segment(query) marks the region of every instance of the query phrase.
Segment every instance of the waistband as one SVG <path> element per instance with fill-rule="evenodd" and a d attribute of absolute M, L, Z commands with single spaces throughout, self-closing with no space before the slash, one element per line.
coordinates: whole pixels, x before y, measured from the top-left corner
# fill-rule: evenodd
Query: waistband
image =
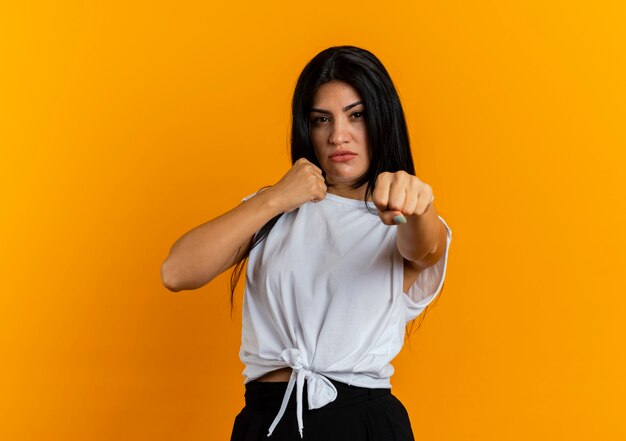
<path fill-rule="evenodd" d="M 342 390 L 343 395 L 336 405 L 343 405 L 347 402 L 369 399 L 371 392 L 355 389 L 365 389 L 360 387 L 351 386 L 332 380 L 319 371 L 314 370 L 307 362 L 307 357 L 297 348 L 286 348 L 281 352 L 280 357 L 286 365 L 292 368 L 292 372 L 288 382 L 256 382 L 263 384 L 246 388 L 253 391 L 255 387 L 275 392 L 285 392 L 278 413 L 269 428 L 267 437 L 271 435 L 287 409 L 288 404 L 292 403 L 293 396 L 291 392 L 295 392 L 295 405 L 300 437 L 303 438 L 303 415 L 305 408 L 304 404 L 305 398 L 308 405 L 308 410 L 317 409 L 328 406 L 332 402 L 338 401 L 339 395 L 338 385 Z M 249 392 L 248 401 L 254 401 L 254 392 Z M 260 392 L 264 400 L 273 395 L 264 395 Z M 274 408 L 274 399 L 270 405 Z M 246 385 L 253 383 L 249 381 Z"/>
<path fill-rule="evenodd" d="M 262 410 L 274 410 L 279 408 L 284 398 L 289 381 L 271 382 L 262 382 L 254 380 L 245 385 L 245 404 L 251 408 Z M 352 405 L 378 397 L 391 394 L 391 389 L 387 388 L 368 388 L 351 385 L 328 378 L 337 390 L 337 398 L 323 406 L 323 408 L 338 408 Z M 291 409 L 296 409 L 297 403 L 296 398 L 296 394 L 291 394 L 288 402 L 286 408 Z M 305 381 L 303 385 L 303 395 L 307 397 L 307 382 Z M 310 410 L 305 406 L 303 410 L 305 411 Z"/>

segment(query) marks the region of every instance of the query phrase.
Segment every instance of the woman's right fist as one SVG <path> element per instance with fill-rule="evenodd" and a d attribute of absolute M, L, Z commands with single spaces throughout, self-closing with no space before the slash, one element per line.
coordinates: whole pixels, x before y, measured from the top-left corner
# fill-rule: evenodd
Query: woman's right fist
<path fill-rule="evenodd" d="M 278 202 L 281 212 L 289 212 L 297 208 L 307 202 L 317 202 L 323 200 L 326 195 L 327 187 L 321 169 L 305 158 L 299 158 L 280 180 L 266 191 L 271 191 Z"/>

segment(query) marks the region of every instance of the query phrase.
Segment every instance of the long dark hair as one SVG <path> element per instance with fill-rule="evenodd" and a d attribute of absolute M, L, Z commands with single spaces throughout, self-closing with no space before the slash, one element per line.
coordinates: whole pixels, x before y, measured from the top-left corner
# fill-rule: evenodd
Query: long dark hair
<path fill-rule="evenodd" d="M 309 61 L 302 71 L 297 81 L 292 101 L 291 154 L 292 164 L 303 157 L 321 168 L 309 135 L 309 114 L 315 94 L 320 85 L 333 80 L 348 83 L 358 92 L 365 107 L 364 113 L 367 131 L 367 143 L 371 160 L 368 171 L 352 185 L 356 189 L 367 183 L 364 199 L 365 206 L 372 214 L 377 215 L 375 209 L 369 207 L 367 202 L 373 192 L 377 176 L 382 172 L 395 172 L 403 170 L 410 174 L 415 175 L 408 134 L 404 113 L 398 94 L 388 72 L 376 56 L 367 50 L 353 46 L 344 45 L 331 47 L 322 51 Z M 230 280 L 230 288 L 231 318 L 234 305 L 234 291 L 250 251 L 248 251 L 234 267 Z M 250 250 L 266 237 L 283 213 L 269 220 L 258 232 L 251 245 Z M 411 336 L 408 328 L 406 336 Z M 414 320 L 410 323 L 412 329 Z"/>

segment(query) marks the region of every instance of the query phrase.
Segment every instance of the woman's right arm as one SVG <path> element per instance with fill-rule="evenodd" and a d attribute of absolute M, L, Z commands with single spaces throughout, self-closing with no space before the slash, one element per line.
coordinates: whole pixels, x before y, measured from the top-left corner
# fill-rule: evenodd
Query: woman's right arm
<path fill-rule="evenodd" d="M 167 258 L 161 268 L 161 276 L 164 286 L 171 291 L 191 290 L 199 288 L 205 285 L 218 275 L 240 261 L 250 248 L 255 232 L 278 214 L 291 211 L 308 201 L 316 202 L 324 199 L 327 189 L 321 169 L 304 158 L 299 158 L 278 183 L 262 191 L 224 214 L 197 227 L 186 233 L 173 244 Z"/>
<path fill-rule="evenodd" d="M 187 232 L 173 244 L 168 255 L 161 268 L 161 274 L 162 282 L 167 289 L 174 292 L 197 289 L 207 284 L 214 278 L 241 260 L 251 246 L 254 233 L 270 220 L 281 212 L 278 201 L 269 187 L 227 212 Z"/>

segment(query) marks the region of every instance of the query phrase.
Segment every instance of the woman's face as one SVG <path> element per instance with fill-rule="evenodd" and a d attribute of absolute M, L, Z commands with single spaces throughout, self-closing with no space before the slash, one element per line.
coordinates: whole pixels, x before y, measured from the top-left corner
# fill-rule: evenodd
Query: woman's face
<path fill-rule="evenodd" d="M 316 155 L 321 166 L 325 173 L 327 184 L 334 186 L 345 186 L 353 182 L 366 173 L 369 167 L 370 161 L 364 112 L 366 110 L 357 91 L 351 86 L 344 82 L 334 80 L 323 84 L 317 90 L 309 117 L 309 128 Z"/>

